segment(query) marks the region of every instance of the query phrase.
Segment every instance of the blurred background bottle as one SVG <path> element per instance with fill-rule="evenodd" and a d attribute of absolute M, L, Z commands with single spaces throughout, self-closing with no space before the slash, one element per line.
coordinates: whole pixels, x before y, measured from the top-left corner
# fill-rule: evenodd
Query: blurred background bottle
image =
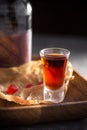
<path fill-rule="evenodd" d="M 30 61 L 32 56 L 32 8 L 30 4 L 27 0 L 0 0 L 0 67 L 10 67 L 17 66 L 21 65 Z"/>

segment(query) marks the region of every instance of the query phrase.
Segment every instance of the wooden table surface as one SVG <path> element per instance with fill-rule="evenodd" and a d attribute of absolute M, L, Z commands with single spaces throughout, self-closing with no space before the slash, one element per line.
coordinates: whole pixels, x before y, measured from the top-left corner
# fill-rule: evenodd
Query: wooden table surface
<path fill-rule="evenodd" d="M 68 48 L 71 52 L 71 54 L 70 59 L 75 69 L 79 72 L 85 77 L 87 78 L 87 43 L 86 45 L 87 41 L 87 38 L 83 37 L 81 37 L 59 36 L 42 35 L 34 35 L 33 38 L 33 45 L 32 50 L 33 48 L 32 52 L 34 55 L 39 54 L 39 51 L 44 48 L 49 47 L 59 47 Z M 58 130 L 56 129 L 61 130 L 86 130 L 87 128 L 87 118 L 83 119 L 70 120 L 64 121 L 59 121 L 47 123 L 36 124 L 32 125 L 22 126 L 9 127 L 11 126 L 6 127 L 4 126 L 0 128 L 1 129 L 5 130 L 9 129 L 10 130 L 10 129 L 17 130 L 32 130 L 36 129 L 40 130 L 38 129 L 47 130 L 45 129 L 50 130 Z"/>

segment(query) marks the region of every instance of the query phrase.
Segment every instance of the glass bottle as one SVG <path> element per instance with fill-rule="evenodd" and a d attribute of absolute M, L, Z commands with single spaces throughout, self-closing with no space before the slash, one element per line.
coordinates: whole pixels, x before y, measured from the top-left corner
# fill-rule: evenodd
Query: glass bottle
<path fill-rule="evenodd" d="M 18 66 L 26 63 L 30 61 L 32 56 L 32 8 L 30 4 L 27 0 L 0 0 L 0 67 L 9 67 Z"/>

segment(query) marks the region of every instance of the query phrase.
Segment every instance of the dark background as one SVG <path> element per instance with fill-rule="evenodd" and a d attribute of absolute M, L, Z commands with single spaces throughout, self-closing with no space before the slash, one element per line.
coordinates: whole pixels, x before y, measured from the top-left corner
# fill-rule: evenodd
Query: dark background
<path fill-rule="evenodd" d="M 86 2 L 83 1 L 76 3 L 76 1 L 71 1 L 69 2 L 65 1 L 65 2 L 61 0 L 62 1 L 55 0 L 51 1 L 47 0 L 30 0 L 31 6 L 32 4 L 33 12 L 33 23 L 32 21 L 33 29 L 33 33 L 43 33 L 52 34 L 69 35 L 76 35 L 87 36 L 87 11 Z"/>

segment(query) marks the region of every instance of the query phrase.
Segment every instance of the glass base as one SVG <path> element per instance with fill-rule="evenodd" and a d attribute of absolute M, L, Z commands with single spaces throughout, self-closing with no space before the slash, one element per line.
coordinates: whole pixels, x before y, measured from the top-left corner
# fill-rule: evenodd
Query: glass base
<path fill-rule="evenodd" d="M 60 87 L 59 89 L 55 90 L 49 90 L 48 88 L 44 87 L 44 100 L 49 101 L 56 103 L 59 103 L 63 101 L 64 99 L 64 94 L 65 96 L 64 91 L 64 86 Z"/>

